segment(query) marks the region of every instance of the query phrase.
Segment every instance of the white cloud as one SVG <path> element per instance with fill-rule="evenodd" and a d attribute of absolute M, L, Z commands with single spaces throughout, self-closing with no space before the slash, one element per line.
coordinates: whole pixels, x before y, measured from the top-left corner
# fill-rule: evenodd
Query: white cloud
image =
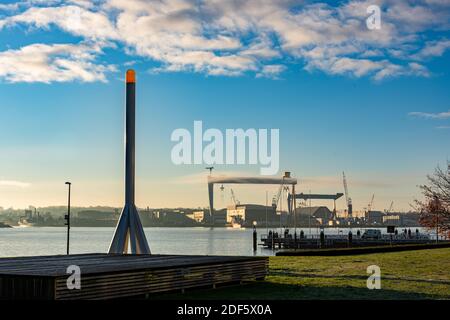
<path fill-rule="evenodd" d="M 39 82 L 48 83 L 52 82 L 81 81 L 85 82 L 102 81 L 106 81 L 106 73 L 110 71 L 115 71 L 114 66 L 110 66 L 94 63 L 95 56 L 100 53 L 100 49 L 86 44 L 72 45 L 74 44 L 57 44 L 53 45 L 39 44 L 33 44 L 17 50 L 9 50 L 0 52 L 0 78 L 4 78 L 7 82 Z"/>
<path fill-rule="evenodd" d="M 267 78 L 278 79 L 278 77 L 282 72 L 286 70 L 286 66 L 282 65 L 266 65 L 264 66 L 263 66 L 261 71 L 255 76 L 259 77 L 263 77 Z"/>
<path fill-rule="evenodd" d="M 367 59 L 355 59 L 349 58 L 343 57 L 345 58 L 341 58 L 334 60 L 329 67 L 329 71 L 334 74 L 342 74 L 349 73 L 354 75 L 358 77 L 363 76 L 375 70 L 382 68 L 382 66 L 379 62 L 375 62 Z"/>
<path fill-rule="evenodd" d="M 374 77 L 375 80 L 379 81 L 388 78 L 396 77 L 401 76 L 416 76 L 429 77 L 430 73 L 426 67 L 420 64 L 413 62 L 411 62 L 406 65 L 398 65 L 390 63 L 386 61 L 382 70 L 378 71 Z"/>
<path fill-rule="evenodd" d="M 227 75 L 234 76 L 249 72 L 253 73 L 258 77 L 277 74 L 286 61 L 302 64 L 307 71 L 319 70 L 323 72 L 336 75 L 367 76 L 379 81 L 388 77 L 409 76 L 430 76 L 426 66 L 414 62 L 421 58 L 441 56 L 450 45 L 445 38 L 439 41 L 427 39 L 426 31 L 448 30 L 450 18 L 449 6 L 434 0 L 418 0 L 413 3 L 406 0 L 352 0 L 338 4 L 320 3 L 313 1 L 289 0 L 246 0 L 234 1 L 212 0 L 205 1 L 189 0 L 163 0 L 157 1 L 135 0 L 108 0 L 88 1 L 84 0 L 50 1 L 29 0 L 20 5 L 22 12 L 10 14 L 0 21 L 0 29 L 23 24 L 43 28 L 54 25 L 67 32 L 90 41 L 114 42 L 123 46 L 126 53 L 159 62 L 160 66 L 153 69 L 154 72 L 168 72 L 189 71 L 215 75 Z M 382 26 L 380 30 L 369 30 L 366 26 L 367 6 L 378 4 L 382 9 Z"/>
<path fill-rule="evenodd" d="M 0 4 L 0 11 L 13 11 L 19 9 L 19 4 L 17 3 L 10 3 L 8 4 Z"/>
<path fill-rule="evenodd" d="M 416 54 L 412 57 L 422 59 L 431 57 L 442 56 L 446 50 L 450 48 L 450 40 L 444 39 L 446 40 L 433 41 L 427 42 L 425 46 Z"/>
<path fill-rule="evenodd" d="M 410 112 L 408 115 L 410 116 L 428 119 L 450 119 L 450 109 L 449 111 L 437 113 L 416 112 Z"/>
<path fill-rule="evenodd" d="M 27 24 L 35 26 L 39 28 L 46 28 L 53 24 L 70 33 L 88 38 L 101 39 L 116 39 L 117 37 L 114 27 L 108 17 L 105 13 L 91 11 L 78 5 L 67 5 L 69 6 L 51 7 L 32 7 L 20 14 L 8 17 L 0 22 L 0 28 L 18 24 Z"/>
<path fill-rule="evenodd" d="M 240 54 L 245 55 L 252 56 L 261 59 L 266 59 L 279 58 L 281 55 L 279 48 L 275 48 L 273 42 L 266 36 L 264 35 L 252 41 L 252 42 L 248 47 L 241 50 Z"/>
<path fill-rule="evenodd" d="M 90 0 L 67 0 L 68 3 L 71 4 L 77 5 L 84 8 L 94 8 L 95 4 L 94 5 L 94 1 Z"/>
<path fill-rule="evenodd" d="M 12 180 L 0 180 L 0 187 L 9 187 L 22 188 L 26 188 L 31 186 L 31 184 L 27 182 L 16 181 Z"/>

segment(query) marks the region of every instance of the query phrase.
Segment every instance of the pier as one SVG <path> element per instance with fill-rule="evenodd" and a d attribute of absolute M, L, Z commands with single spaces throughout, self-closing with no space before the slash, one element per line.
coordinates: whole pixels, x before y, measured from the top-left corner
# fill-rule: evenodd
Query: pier
<path fill-rule="evenodd" d="M 194 288 L 212 288 L 223 285 L 240 284 L 264 279 L 268 269 L 268 257 L 206 256 L 170 255 L 122 255 L 100 254 L 78 254 L 76 255 L 65 255 L 5 258 L 0 258 L 0 299 L 31 299 L 54 300 L 93 299 L 108 299 L 143 296 L 161 292 L 178 292 Z M 78 266 L 81 272 L 80 279 L 81 289 L 69 289 L 66 282 L 72 273 L 67 273 L 68 266 Z"/>
<path fill-rule="evenodd" d="M 303 233 L 291 232 L 286 228 L 284 233 L 280 233 L 271 230 L 268 234 L 261 235 L 260 244 L 263 248 L 275 250 L 282 249 L 312 249 L 360 247 L 387 246 L 435 243 L 437 241 L 424 234 L 414 233 L 410 234 L 406 233 L 402 233 L 394 235 L 385 234 L 381 235 L 377 238 L 368 238 L 360 234 L 343 235 L 345 234 L 333 235 L 329 235 L 324 233 L 315 235 L 307 235 Z M 444 240 L 440 240 L 441 243 L 449 241 Z"/>

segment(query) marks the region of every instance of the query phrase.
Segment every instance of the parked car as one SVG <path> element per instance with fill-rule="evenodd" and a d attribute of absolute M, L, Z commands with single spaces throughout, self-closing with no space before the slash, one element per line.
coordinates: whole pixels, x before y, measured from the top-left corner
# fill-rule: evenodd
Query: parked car
<path fill-rule="evenodd" d="M 378 240 L 382 238 L 382 235 L 380 230 L 376 229 L 367 229 L 363 234 L 361 238 L 363 239 L 370 240 Z"/>

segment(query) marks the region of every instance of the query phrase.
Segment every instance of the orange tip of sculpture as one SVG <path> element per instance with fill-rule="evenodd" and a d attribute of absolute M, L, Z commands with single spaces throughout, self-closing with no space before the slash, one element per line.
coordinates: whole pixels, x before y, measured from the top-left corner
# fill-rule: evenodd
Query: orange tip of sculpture
<path fill-rule="evenodd" d="M 129 69 L 128 71 L 127 69 L 126 76 L 126 83 L 135 83 L 136 81 L 135 71 L 131 69 Z"/>

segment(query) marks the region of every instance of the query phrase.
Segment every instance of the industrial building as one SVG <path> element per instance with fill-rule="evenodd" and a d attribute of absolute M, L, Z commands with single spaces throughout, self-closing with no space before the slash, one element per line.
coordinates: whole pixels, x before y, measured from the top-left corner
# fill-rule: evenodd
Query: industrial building
<path fill-rule="evenodd" d="M 333 213 L 328 207 L 324 206 L 315 206 L 313 207 L 302 207 L 296 209 L 296 218 L 295 223 L 300 226 L 301 225 L 328 225 L 330 221 L 333 221 Z"/>
<path fill-rule="evenodd" d="M 253 204 L 246 204 L 242 205 L 232 205 L 227 207 L 227 212 L 226 219 L 227 225 L 237 220 L 242 221 L 244 226 L 252 226 L 254 221 L 259 225 L 265 225 L 266 222 L 271 225 L 275 224 L 279 224 L 280 218 L 273 206 L 268 206 Z"/>
<path fill-rule="evenodd" d="M 365 219 L 368 224 L 383 224 L 383 218 L 385 215 L 385 213 L 381 211 L 378 211 L 370 210 L 365 212 Z"/>
<path fill-rule="evenodd" d="M 186 215 L 189 218 L 199 223 L 204 221 L 204 211 L 195 211 L 191 213 Z"/>
<path fill-rule="evenodd" d="M 402 216 L 400 215 L 394 214 L 390 214 L 382 217 L 383 224 L 388 225 L 400 226 L 403 224 L 402 221 Z"/>

